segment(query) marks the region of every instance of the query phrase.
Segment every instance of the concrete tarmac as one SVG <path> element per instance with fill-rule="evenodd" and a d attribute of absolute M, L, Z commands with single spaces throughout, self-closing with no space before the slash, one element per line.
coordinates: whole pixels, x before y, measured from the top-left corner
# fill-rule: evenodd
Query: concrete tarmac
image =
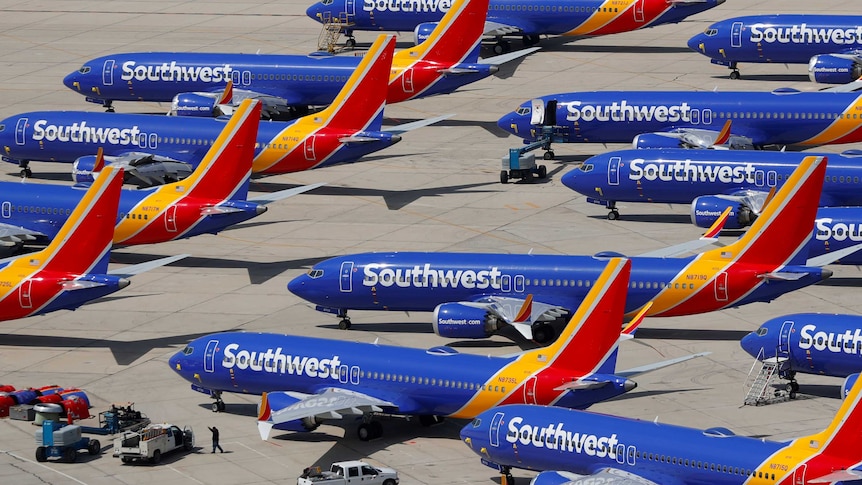
<path fill-rule="evenodd" d="M 129 466 L 110 456 L 110 441 L 102 438 L 102 456 L 81 455 L 79 464 L 34 462 L 33 424 L 0 419 L 0 483 L 32 484 L 183 483 L 232 484 L 292 483 L 306 466 L 356 458 L 397 469 L 404 485 L 452 483 L 491 484 L 500 479 L 457 439 L 462 422 L 450 421 L 430 429 L 402 419 L 384 419 L 384 438 L 360 443 L 354 422 L 323 426 L 308 434 L 277 433 L 270 441 L 260 441 L 255 423 L 257 398 L 226 394 L 227 412 L 211 413 L 209 398 L 194 391 L 168 368 L 167 359 L 193 337 L 223 330 L 274 332 L 422 347 L 448 344 L 466 353 L 508 354 L 519 350 L 511 340 L 498 336 L 486 341 L 449 341 L 432 334 L 429 313 L 352 312 L 353 330 L 339 331 L 335 317 L 318 312 L 285 290 L 287 282 L 317 261 L 334 255 L 373 250 L 406 250 L 562 254 L 591 254 L 606 249 L 633 255 L 699 237 L 699 231 L 689 224 L 688 206 L 620 204 L 621 221 L 607 221 L 605 209 L 591 204 L 559 183 L 559 177 L 589 155 L 625 146 L 556 145 L 557 160 L 547 163 L 551 178 L 535 183 L 499 184 L 500 159 L 521 142 L 496 128 L 496 119 L 530 97 L 564 91 L 616 89 L 701 90 L 771 90 L 784 85 L 812 91 L 805 65 L 742 65 L 743 80 L 730 81 L 727 70 L 688 50 L 685 41 L 713 21 L 743 14 L 812 11 L 811 3 L 798 0 L 731 1 L 682 23 L 596 39 L 551 39 L 502 78 L 488 78 L 450 95 L 389 106 L 385 113 L 393 123 L 451 113 L 457 114 L 446 122 L 406 134 L 401 143 L 354 164 L 260 179 L 252 184 L 253 191 L 271 191 L 302 184 L 328 182 L 326 187 L 273 205 L 265 215 L 218 235 L 114 251 L 112 260 L 121 265 L 184 252 L 193 256 L 176 264 L 133 278 L 131 287 L 74 311 L 0 323 L 0 382 L 22 387 L 55 384 L 86 389 L 97 413 L 114 402 L 131 401 L 154 420 L 192 426 L 197 432 L 197 452 L 166 457 L 159 466 Z M 300 54 L 315 51 L 321 26 L 305 16 L 306 2 L 251 0 L 191 2 L 174 0 L 128 1 L 0 0 L 0 117 L 31 110 L 102 110 L 61 85 L 62 78 L 89 59 L 114 52 L 168 50 Z M 798 400 L 762 407 L 741 407 L 752 359 L 738 346 L 738 340 L 768 318 L 799 311 L 860 313 L 862 274 L 857 268 L 835 266 L 832 280 L 765 303 L 705 315 L 647 320 L 635 340 L 622 345 L 619 368 L 623 369 L 695 352 L 712 351 L 710 356 L 639 377 L 638 388 L 621 398 L 592 407 L 596 411 L 697 427 L 725 426 L 745 435 L 783 439 L 823 430 L 840 404 L 837 379 L 800 376 L 801 394 Z M 33 183 L 69 183 L 70 165 L 33 163 Z M 117 112 L 165 113 L 168 105 L 117 102 Z M 824 0 L 816 11 L 858 14 L 855 1 Z M 210 455 L 208 426 L 218 425 L 225 454 Z M 20 180 L 16 166 L 4 164 L 0 180 Z M 359 47 L 368 47 L 375 36 L 358 32 Z M 399 35 L 400 48 L 412 41 L 412 32 Z M 856 146 L 824 148 L 832 153 Z M 516 480 L 532 474 L 515 470 Z"/>

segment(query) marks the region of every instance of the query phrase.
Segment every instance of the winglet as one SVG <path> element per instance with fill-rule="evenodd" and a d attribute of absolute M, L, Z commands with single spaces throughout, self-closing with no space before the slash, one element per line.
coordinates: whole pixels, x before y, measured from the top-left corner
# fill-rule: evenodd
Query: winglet
<path fill-rule="evenodd" d="M 531 321 L 532 312 L 533 294 L 528 294 L 526 298 L 513 323 L 518 323 L 522 322 Z"/>
<path fill-rule="evenodd" d="M 105 167 L 104 151 L 103 147 L 100 146 L 97 151 L 96 158 L 92 171 L 94 173 L 98 173 Z"/>
<path fill-rule="evenodd" d="M 621 332 L 622 335 L 633 335 L 639 326 L 644 320 L 647 313 L 654 303 L 651 301 L 645 305 L 623 329 Z"/>
<path fill-rule="evenodd" d="M 226 104 L 231 102 L 233 97 L 233 81 L 229 79 L 223 92 L 216 102 L 220 105 L 222 104 Z"/>
<path fill-rule="evenodd" d="M 263 392 L 261 396 L 261 402 L 259 406 L 259 410 L 258 421 L 269 421 L 271 418 L 271 413 L 272 415 L 270 404 L 269 406 L 268 392 Z"/>
<path fill-rule="evenodd" d="M 707 239 L 713 240 L 717 238 L 720 233 L 723 229 L 727 221 L 732 210 L 732 207 L 727 207 L 708 230 L 704 234 L 700 239 L 702 240 Z"/>
<path fill-rule="evenodd" d="M 731 132 L 731 128 L 732 120 L 728 119 L 723 126 L 723 127 L 716 139 L 713 145 L 723 145 L 727 144 L 730 138 Z"/>

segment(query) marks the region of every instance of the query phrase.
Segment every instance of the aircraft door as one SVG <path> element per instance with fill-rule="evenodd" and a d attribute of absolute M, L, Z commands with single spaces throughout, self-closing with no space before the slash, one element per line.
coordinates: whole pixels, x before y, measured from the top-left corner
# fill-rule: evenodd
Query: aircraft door
<path fill-rule="evenodd" d="M 536 395 L 537 376 L 532 376 L 525 382 L 524 389 L 524 404 L 537 404 Z"/>
<path fill-rule="evenodd" d="M 716 301 L 724 302 L 728 300 L 728 293 L 727 282 L 728 276 L 726 272 L 722 272 L 717 275 L 715 282 L 715 295 Z"/>
<path fill-rule="evenodd" d="M 26 128 L 28 124 L 28 118 L 19 118 L 16 124 L 15 138 L 17 145 L 24 145 L 26 141 Z"/>
<path fill-rule="evenodd" d="M 794 479 L 793 481 L 794 485 L 805 485 L 805 476 L 807 465 L 803 463 L 798 466 L 794 471 Z"/>
<path fill-rule="evenodd" d="M 352 292 L 352 275 L 354 267 L 354 263 L 348 261 L 342 263 L 340 270 L 340 292 Z"/>
<path fill-rule="evenodd" d="M 499 438 L 499 431 L 504 417 L 504 413 L 498 411 L 494 416 L 489 427 L 489 441 L 490 445 L 494 447 L 498 447 L 500 443 Z"/>
<path fill-rule="evenodd" d="M 503 275 L 501 278 L 501 291 L 506 292 L 510 292 L 511 290 L 511 276 L 509 275 Z"/>
<path fill-rule="evenodd" d="M 316 160 L 315 149 L 315 135 L 310 135 L 304 139 L 303 144 L 305 159 L 312 161 Z"/>
<path fill-rule="evenodd" d="M 645 22 L 644 7 L 645 0 L 637 0 L 634 7 L 634 19 L 636 23 L 641 23 Z"/>
<path fill-rule="evenodd" d="M 355 14 L 355 0 L 345 0 L 345 12 L 350 16 L 354 16 Z"/>
<path fill-rule="evenodd" d="M 11 202 L 5 200 L 2 204 L 2 217 L 5 218 L 10 218 L 11 216 Z"/>
<path fill-rule="evenodd" d="M 113 73 L 115 64 L 115 60 L 105 60 L 103 67 L 103 74 L 102 72 L 103 79 L 102 81 L 105 86 L 113 86 Z"/>
<path fill-rule="evenodd" d="M 777 173 L 774 171 L 768 171 L 767 174 L 767 185 L 770 187 L 776 187 L 777 183 Z"/>
<path fill-rule="evenodd" d="M 522 275 L 515 275 L 514 282 L 515 280 L 514 291 L 520 293 L 524 293 L 525 291 L 525 277 Z"/>
<path fill-rule="evenodd" d="M 350 380 L 351 384 L 358 385 L 359 385 L 360 372 L 360 368 L 357 366 L 352 366 L 350 370 Z"/>
<path fill-rule="evenodd" d="M 619 185 L 619 169 L 621 165 L 621 157 L 611 157 L 609 161 L 608 168 L 608 184 L 613 186 Z"/>
<path fill-rule="evenodd" d="M 777 356 L 787 357 L 789 355 L 790 347 L 790 337 L 792 333 L 793 329 L 794 323 L 793 321 L 785 321 L 782 325 L 779 335 L 779 340 L 777 350 Z"/>
<path fill-rule="evenodd" d="M 742 40 L 743 22 L 734 22 L 731 27 L 731 47 L 738 48 L 742 47 Z"/>
<path fill-rule="evenodd" d="M 216 350 L 218 346 L 219 340 L 210 340 L 207 344 L 204 354 L 204 371 L 210 373 L 214 372 L 215 367 L 214 362 Z"/>
<path fill-rule="evenodd" d="M 240 81 L 241 71 L 237 70 L 232 70 L 231 73 L 231 81 L 232 81 L 234 85 L 240 85 Z"/>
<path fill-rule="evenodd" d="M 413 69 L 409 68 L 402 71 L 402 87 L 405 93 L 414 93 L 413 74 Z"/>
<path fill-rule="evenodd" d="M 19 287 L 19 301 L 21 308 L 26 309 L 32 308 L 31 289 L 32 284 L 32 280 L 26 279 Z"/>
<path fill-rule="evenodd" d="M 172 233 L 177 232 L 177 228 L 176 213 L 177 209 L 176 205 L 171 205 L 167 210 L 165 216 L 165 223 L 166 231 Z"/>
<path fill-rule="evenodd" d="M 346 365 L 340 365 L 338 371 L 339 369 L 339 375 L 338 373 L 339 381 L 339 382 L 343 383 L 347 383 L 349 378 L 348 371 L 348 366 Z"/>

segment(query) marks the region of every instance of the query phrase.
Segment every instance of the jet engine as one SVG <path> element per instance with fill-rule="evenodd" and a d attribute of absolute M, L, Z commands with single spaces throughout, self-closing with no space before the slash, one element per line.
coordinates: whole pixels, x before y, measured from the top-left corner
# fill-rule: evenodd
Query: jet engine
<path fill-rule="evenodd" d="M 143 186 L 154 186 L 181 180 L 189 176 L 195 170 L 191 165 L 165 157 L 146 153 L 133 152 L 117 157 L 106 157 L 106 163 L 125 168 L 125 181 Z M 93 172 L 96 162 L 96 156 L 83 156 L 73 161 L 72 178 L 75 183 L 90 183 L 94 181 Z"/>
<path fill-rule="evenodd" d="M 448 338 L 460 338 L 479 339 L 488 337 L 500 328 L 499 321 L 496 316 L 484 309 L 457 303 L 444 303 L 436 307 L 434 311 L 433 329 L 436 334 Z"/>
<path fill-rule="evenodd" d="M 660 135 L 655 133 L 646 133 L 635 136 L 632 144 L 634 149 L 649 149 L 672 148 L 682 148 L 683 146 L 678 138 Z"/>
<path fill-rule="evenodd" d="M 855 373 L 849 375 L 846 377 L 841 389 L 841 396 L 842 400 L 845 399 L 855 384 L 860 374 L 859 373 Z"/>
<path fill-rule="evenodd" d="M 830 84 L 846 84 L 856 80 L 862 77 L 862 64 L 858 63 L 853 57 L 824 54 L 811 57 L 809 64 L 809 77 L 812 82 Z"/>
<path fill-rule="evenodd" d="M 310 416 L 276 424 L 272 428 L 283 431 L 306 432 L 315 430 L 322 423 L 313 416 Z M 283 392 L 271 392 L 267 394 L 267 399 L 270 409 L 274 413 L 296 403 L 300 400 Z M 258 408 L 258 416 L 262 414 Z"/>
<path fill-rule="evenodd" d="M 223 115 L 217 104 L 218 100 L 215 95 L 211 96 L 205 94 L 195 93 L 181 93 L 174 96 L 171 105 L 171 113 L 177 116 L 202 117 L 211 117 Z"/>
<path fill-rule="evenodd" d="M 437 27 L 437 22 L 425 22 L 427 23 L 422 23 L 416 26 L 414 30 L 414 42 L 416 46 L 428 39 L 433 30 Z"/>
<path fill-rule="evenodd" d="M 699 227 L 710 228 L 727 207 L 733 208 L 724 227 L 726 229 L 740 229 L 751 225 L 756 219 L 758 214 L 747 204 L 743 200 L 736 198 L 733 199 L 715 196 L 702 196 L 693 200 L 691 206 L 691 217 L 692 223 Z"/>

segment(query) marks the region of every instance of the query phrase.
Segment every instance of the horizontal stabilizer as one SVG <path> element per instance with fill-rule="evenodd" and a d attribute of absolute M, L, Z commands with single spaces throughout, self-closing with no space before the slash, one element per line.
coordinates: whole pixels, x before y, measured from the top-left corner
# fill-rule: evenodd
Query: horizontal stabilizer
<path fill-rule="evenodd" d="M 849 247 L 834 251 L 829 252 L 824 254 L 807 260 L 806 266 L 819 267 L 831 264 L 862 249 L 862 244 L 858 244 Z"/>
<path fill-rule="evenodd" d="M 247 199 L 250 202 L 265 204 L 285 199 L 320 187 L 326 185 L 326 183 L 315 183 L 317 184 L 312 184 L 262 195 L 252 197 Z"/>
<path fill-rule="evenodd" d="M 862 472 L 855 470 L 840 470 L 812 479 L 808 479 L 806 483 L 821 483 L 850 482 L 862 480 Z"/>
<path fill-rule="evenodd" d="M 504 54 L 484 59 L 480 59 L 479 64 L 492 65 L 498 66 L 512 61 L 528 55 L 541 49 L 540 47 L 533 47 Z"/>
<path fill-rule="evenodd" d="M 172 256 L 133 265 L 127 266 L 113 270 L 108 271 L 108 274 L 123 277 L 128 277 L 152 270 L 159 267 L 164 266 L 183 259 L 190 256 L 190 254 L 179 254 L 181 255 Z"/>
<path fill-rule="evenodd" d="M 623 377 L 632 377 L 680 363 L 696 358 L 712 354 L 709 352 L 702 352 L 700 353 L 692 354 L 677 358 L 637 367 L 621 371 L 615 372 L 615 375 Z"/>
<path fill-rule="evenodd" d="M 398 125 L 384 129 L 383 131 L 390 133 L 398 134 L 417 129 L 423 127 L 431 125 L 452 117 L 456 114 L 447 114 L 431 118 Z"/>

